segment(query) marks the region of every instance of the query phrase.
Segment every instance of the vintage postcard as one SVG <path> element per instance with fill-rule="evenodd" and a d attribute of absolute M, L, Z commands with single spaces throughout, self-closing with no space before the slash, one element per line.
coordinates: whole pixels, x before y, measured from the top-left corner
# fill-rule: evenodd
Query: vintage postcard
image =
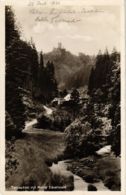
<path fill-rule="evenodd" d="M 111 193 L 126 194 L 126 163 L 125 159 L 126 155 L 125 112 L 126 108 L 125 97 L 125 30 L 124 14 L 125 2 L 118 0 L 25 0 L 21 1 L 11 0 L 0 2 L 1 6 L 0 8 L 1 38 L 0 54 L 1 58 L 0 79 L 0 83 L 2 95 L 0 100 L 1 114 L 0 129 L 1 127 L 1 140 L 0 153 L 1 157 L 0 166 L 0 194 L 11 194 L 52 193 L 63 193 L 88 194 L 89 191 L 93 193 L 104 194 Z"/>

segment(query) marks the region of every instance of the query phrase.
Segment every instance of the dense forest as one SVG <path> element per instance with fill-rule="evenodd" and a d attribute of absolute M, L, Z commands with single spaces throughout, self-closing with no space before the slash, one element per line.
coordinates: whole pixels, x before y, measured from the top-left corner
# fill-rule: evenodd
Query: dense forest
<path fill-rule="evenodd" d="M 67 51 L 63 48 L 55 48 L 52 52 L 45 54 L 37 51 L 34 41 L 27 42 L 21 39 L 21 32 L 16 23 L 14 12 L 10 6 L 6 6 L 6 19 L 5 23 L 6 27 L 6 128 L 7 150 L 9 150 L 12 140 L 20 140 L 24 135 L 23 131 L 26 123 L 32 114 L 34 115 L 30 118 L 36 118 L 37 122 L 35 128 L 41 130 L 48 129 L 52 132 L 55 131 L 57 136 L 57 132 L 62 132 L 65 148 L 63 152 L 63 159 L 80 159 L 84 157 L 94 156 L 93 159 L 97 157 L 96 151 L 105 146 L 110 145 L 114 158 L 120 158 L 121 154 L 120 147 L 120 140 L 121 136 L 120 125 L 120 53 L 114 48 L 110 54 L 106 48 L 105 52 L 99 51 L 96 56 L 91 56 L 83 54 L 76 56 Z M 112 190 L 120 190 L 120 181 L 114 176 L 110 174 L 105 181 L 103 174 L 99 176 L 107 187 Z M 47 110 L 47 106 L 51 108 L 51 114 L 45 114 L 44 108 L 45 106 Z M 82 174 L 73 169 L 76 164 L 72 164 L 71 171 L 80 176 Z M 6 164 L 6 168 L 10 170 L 10 165 Z M 23 177 L 23 183 L 19 185 L 26 185 Z M 11 176 L 7 176 L 6 181 Z M 84 177 L 85 182 L 87 177 Z M 51 185 L 56 185 L 55 182 Z M 11 161 L 8 159 L 7 163 Z"/>
<path fill-rule="evenodd" d="M 10 7 L 6 7 L 6 105 L 7 117 L 8 121 L 12 119 L 12 123 L 19 132 L 24 126 L 25 118 L 25 107 L 23 104 L 23 96 L 26 92 L 30 94 L 31 98 L 37 100 L 41 102 L 48 102 L 56 96 L 57 92 L 57 83 L 55 79 L 54 66 L 53 62 L 48 61 L 44 66 L 42 52 L 38 53 L 33 42 L 26 42 L 20 39 L 20 31 L 15 23 L 15 19 L 13 11 Z"/>

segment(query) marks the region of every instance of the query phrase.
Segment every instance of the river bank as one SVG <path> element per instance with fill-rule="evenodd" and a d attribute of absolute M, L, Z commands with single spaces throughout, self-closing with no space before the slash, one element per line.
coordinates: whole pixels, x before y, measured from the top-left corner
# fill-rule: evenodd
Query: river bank
<path fill-rule="evenodd" d="M 71 160 L 71 161 L 68 166 L 68 170 L 79 176 L 86 182 L 90 184 L 92 184 L 100 191 L 106 191 L 110 190 L 115 191 L 120 191 L 121 184 L 120 183 L 120 159 L 119 157 L 115 157 L 111 152 L 110 154 L 103 156 L 90 156 L 79 159 L 77 159 Z"/>
<path fill-rule="evenodd" d="M 74 186 L 74 191 L 88 191 L 89 186 L 91 185 L 95 187 L 96 191 L 98 190 L 99 191 L 111 191 L 106 187 L 105 186 L 102 180 L 100 180 L 100 179 L 94 182 L 86 182 L 83 178 L 82 176 L 78 176 L 78 173 L 75 173 L 72 168 L 71 170 L 69 167 L 71 167 L 71 163 L 72 161 L 75 162 L 74 160 L 67 160 L 63 161 L 60 161 L 56 163 L 58 164 L 54 164 L 54 162 L 50 168 L 52 172 L 60 175 L 67 175 L 67 177 L 69 176 L 73 176 Z"/>
<path fill-rule="evenodd" d="M 93 185 L 94 191 L 99 191 L 120 190 L 120 159 L 115 157 L 112 153 L 108 154 L 104 156 L 90 156 L 79 159 L 73 159 L 69 160 L 64 156 L 65 144 L 64 137 L 64 133 L 59 132 L 46 129 L 38 129 L 33 127 L 37 123 L 37 119 L 33 119 L 32 121 L 26 122 L 25 128 L 23 132 L 24 136 L 21 138 L 11 142 L 11 143 L 7 142 L 6 153 L 6 187 L 10 190 L 17 190 L 19 186 L 23 191 L 22 187 L 26 188 L 29 184 L 30 180 L 33 186 L 39 185 L 41 189 L 33 189 L 36 190 L 49 190 L 53 191 L 55 190 L 62 191 L 66 190 L 69 191 L 73 190 L 77 190 L 87 191 L 89 187 Z M 28 190 L 33 190 L 32 188 Z M 55 188 L 58 186 L 58 189 Z"/>
<path fill-rule="evenodd" d="M 41 187 L 45 186 L 50 182 L 51 176 L 51 172 L 47 164 L 46 165 L 47 160 L 52 161 L 53 159 L 57 159 L 59 155 L 63 154 L 64 148 L 64 137 L 63 133 L 59 132 L 56 132 L 48 130 L 42 130 L 36 129 L 32 127 L 29 127 L 28 130 L 23 133 L 23 137 L 15 140 L 7 141 L 6 142 L 6 189 L 9 190 L 18 190 L 19 186 L 21 190 L 26 190 L 25 188 L 31 185 L 36 187 L 36 185 Z M 30 191 L 30 186 L 29 189 Z"/>

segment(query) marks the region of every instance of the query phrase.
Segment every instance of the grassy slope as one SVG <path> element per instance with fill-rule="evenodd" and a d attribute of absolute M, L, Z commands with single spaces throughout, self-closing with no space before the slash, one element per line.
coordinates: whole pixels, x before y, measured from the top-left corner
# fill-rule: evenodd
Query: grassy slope
<path fill-rule="evenodd" d="M 46 130 L 37 130 L 32 129 L 31 133 L 30 131 L 21 139 L 16 140 L 14 143 L 7 142 L 6 147 L 6 186 L 8 190 L 12 186 L 20 186 L 23 182 L 27 183 L 27 181 L 31 178 L 32 178 L 36 181 L 39 186 L 41 186 L 45 184 L 49 181 L 51 172 L 50 171 L 45 162 L 45 161 L 50 160 L 52 160 L 56 158 L 63 153 L 64 149 L 64 134 L 59 132 L 55 132 Z"/>

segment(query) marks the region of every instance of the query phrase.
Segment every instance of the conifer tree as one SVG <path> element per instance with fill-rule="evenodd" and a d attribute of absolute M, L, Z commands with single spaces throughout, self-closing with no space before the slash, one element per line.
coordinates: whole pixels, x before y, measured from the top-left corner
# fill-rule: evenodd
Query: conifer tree
<path fill-rule="evenodd" d="M 43 70 L 44 68 L 44 64 L 42 50 L 40 53 L 40 64 L 39 62 L 40 66 L 40 69 Z"/>
<path fill-rule="evenodd" d="M 11 6 L 6 6 L 5 9 L 5 15 L 6 13 L 5 20 L 5 24 L 6 26 L 5 31 L 6 37 L 5 35 L 6 41 L 5 39 L 6 46 L 6 48 L 7 50 L 7 46 L 11 45 L 13 41 L 18 40 L 19 40 L 20 35 L 19 30 L 16 26 L 15 23 L 15 19 L 14 12 L 12 10 Z"/>
<path fill-rule="evenodd" d="M 72 100 L 74 104 L 78 104 L 79 102 L 79 93 L 77 89 L 73 89 L 71 95 L 71 100 Z"/>
<path fill-rule="evenodd" d="M 8 113 L 8 114 L 12 120 L 16 129 L 19 133 L 19 135 L 21 131 L 24 127 L 25 117 L 25 109 L 23 104 L 21 95 L 20 90 L 21 85 L 22 87 L 22 80 L 24 73 L 22 76 L 22 72 L 20 69 L 20 60 L 21 56 L 19 56 L 18 46 L 20 45 L 20 37 L 18 29 L 15 24 L 15 21 L 14 14 L 11 8 L 7 6 L 5 12 L 6 10 L 6 109 Z M 6 120 L 6 128 L 8 128 L 8 120 Z M 9 132 L 8 133 L 8 129 L 6 129 L 6 137 Z M 17 134 L 18 133 L 15 133 L 15 137 Z"/>
<path fill-rule="evenodd" d="M 120 53 L 117 52 L 115 48 L 114 48 L 111 54 L 108 53 L 107 48 L 104 54 L 99 53 L 96 58 L 96 62 L 94 71 L 94 73 L 92 69 L 90 76 L 89 83 L 88 87 L 89 93 L 91 97 L 89 106 L 93 105 L 94 107 L 94 103 L 96 105 L 98 109 L 97 114 L 96 111 L 95 110 L 93 111 L 95 115 L 98 114 L 99 117 L 99 114 L 105 115 L 104 114 L 100 109 L 100 104 L 104 107 L 108 107 L 109 109 L 107 116 L 111 121 L 112 129 L 109 133 L 108 139 L 108 143 L 112 146 L 112 149 L 115 154 L 116 155 L 120 155 L 121 132 L 120 127 Z M 93 109 L 92 110 L 90 109 L 91 113 Z"/>
<path fill-rule="evenodd" d="M 94 86 L 95 79 L 95 75 L 94 66 L 91 70 L 91 72 L 89 78 L 88 89 L 89 93 L 93 90 Z"/>
<path fill-rule="evenodd" d="M 47 91 L 46 90 L 49 101 L 50 100 L 54 98 L 57 94 L 58 93 L 57 90 L 57 83 L 55 77 L 55 73 L 54 66 L 53 62 L 48 61 L 46 65 L 45 72 L 46 77 Z"/>
<path fill-rule="evenodd" d="M 110 133 L 109 142 L 112 146 L 112 149 L 117 156 L 120 155 L 121 151 L 121 132 L 120 125 L 121 127 L 120 120 L 120 85 L 120 54 L 114 49 L 111 55 L 111 71 L 109 75 L 110 80 L 109 78 L 108 89 L 109 87 L 108 93 L 109 103 L 110 101 L 111 105 L 109 112 L 109 116 L 112 120 L 112 132 Z"/>

